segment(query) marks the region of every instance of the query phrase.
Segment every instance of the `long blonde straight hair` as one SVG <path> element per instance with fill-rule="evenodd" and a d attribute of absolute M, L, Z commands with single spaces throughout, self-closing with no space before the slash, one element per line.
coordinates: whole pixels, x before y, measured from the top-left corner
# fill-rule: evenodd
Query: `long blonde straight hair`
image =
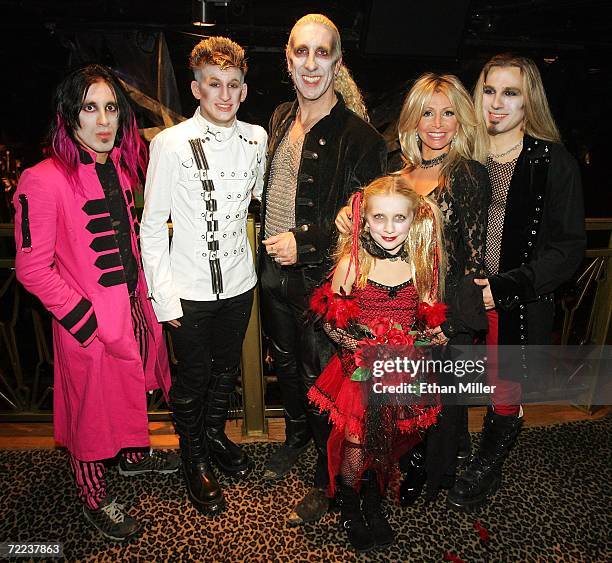
<path fill-rule="evenodd" d="M 423 163 L 420 142 L 417 137 L 417 128 L 425 108 L 435 93 L 441 93 L 447 96 L 455 113 L 458 126 L 456 135 L 451 144 L 448 154 L 440 169 L 441 185 L 449 185 L 448 181 L 459 166 L 472 159 L 485 163 L 489 143 L 483 121 L 478 119 L 470 95 L 457 77 L 449 74 L 443 75 L 432 73 L 425 73 L 417 79 L 404 100 L 398 123 L 399 140 L 404 161 L 409 172 Z"/>
<path fill-rule="evenodd" d="M 479 119 L 483 121 L 483 106 L 482 102 L 484 86 L 489 72 L 495 67 L 514 67 L 519 68 L 523 81 L 524 115 L 523 129 L 524 133 L 538 139 L 559 143 L 561 142 L 561 137 L 549 107 L 540 72 L 532 59 L 505 53 L 497 55 L 492 58 L 484 65 L 474 89 L 474 103 Z"/>

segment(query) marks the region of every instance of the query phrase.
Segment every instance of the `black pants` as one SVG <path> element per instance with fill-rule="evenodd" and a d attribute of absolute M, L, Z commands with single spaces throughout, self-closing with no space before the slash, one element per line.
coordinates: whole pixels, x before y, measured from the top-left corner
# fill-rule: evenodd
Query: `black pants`
<path fill-rule="evenodd" d="M 314 486 L 325 488 L 329 480 L 327 468 L 327 440 L 330 428 L 326 415 L 319 414 L 315 407 L 308 405 L 306 394 L 335 352 L 333 344 L 322 329 L 312 322 L 307 322 L 306 315 L 311 288 L 306 282 L 301 269 L 281 267 L 265 254 L 261 263 L 261 288 L 262 318 L 265 332 L 271 341 L 271 350 L 281 393 L 281 397 L 287 418 L 293 420 L 306 419 L 318 452 L 317 466 L 314 478 Z"/>
<path fill-rule="evenodd" d="M 181 326 L 177 328 L 170 327 L 175 354 L 178 360 L 177 374 L 170 392 L 171 402 L 176 400 L 199 399 L 205 406 L 207 393 L 212 379 L 227 373 L 238 373 L 243 341 L 250 316 L 253 299 L 253 289 L 238 296 L 214 301 L 199 301 L 181 300 L 183 316 L 180 320 Z"/>

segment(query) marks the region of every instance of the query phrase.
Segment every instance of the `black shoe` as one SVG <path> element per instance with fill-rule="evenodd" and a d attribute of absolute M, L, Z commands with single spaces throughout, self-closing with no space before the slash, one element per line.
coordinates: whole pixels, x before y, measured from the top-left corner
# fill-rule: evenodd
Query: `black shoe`
<path fill-rule="evenodd" d="M 188 494 L 191 501 L 195 508 L 204 515 L 212 515 L 220 513 L 225 507 L 225 501 L 222 490 L 218 483 L 209 463 L 203 462 L 191 463 L 183 461 L 183 467 Z"/>
<path fill-rule="evenodd" d="M 405 477 L 400 486 L 400 505 L 406 507 L 414 504 L 421 494 L 426 481 L 425 460 L 425 444 L 421 442 L 402 458 L 401 469 L 406 473 Z"/>
<path fill-rule="evenodd" d="M 382 499 L 376 474 L 373 470 L 368 470 L 364 476 L 365 482 L 362 491 L 362 505 L 364 518 L 375 540 L 376 546 L 381 547 L 386 547 L 392 544 L 395 538 L 395 534 L 388 521 L 382 506 Z"/>
<path fill-rule="evenodd" d="M 327 513 L 330 507 L 330 500 L 324 490 L 316 487 L 312 487 L 305 496 L 295 507 L 288 518 L 287 523 L 290 525 L 295 526 L 307 523 L 311 523 L 317 521 Z"/>
<path fill-rule="evenodd" d="M 86 519 L 104 536 L 109 539 L 116 541 L 125 541 L 137 535 L 142 529 L 141 524 L 125 512 L 124 506 L 111 499 L 107 498 L 101 504 L 97 510 L 91 510 L 83 504 L 83 512 Z"/>
<path fill-rule="evenodd" d="M 369 551 L 376 546 L 376 542 L 372 533 L 365 521 L 361 512 L 359 494 L 351 487 L 344 484 L 341 478 L 337 478 L 337 488 L 336 499 L 341 511 L 340 526 L 346 531 L 348 539 L 350 543 L 356 551 L 361 552 Z"/>
<path fill-rule="evenodd" d="M 224 474 L 234 477 L 244 477 L 251 471 L 252 465 L 249 458 L 240 446 L 232 442 L 226 435 L 224 431 L 220 431 L 216 428 L 207 428 L 205 432 L 210 457 Z"/>
<path fill-rule="evenodd" d="M 517 416 L 504 416 L 496 414 L 489 408 L 484 421 L 482 436 L 478 452 L 470 462 L 462 475 L 458 477 L 453 489 L 448 493 L 447 502 L 450 507 L 456 510 L 470 512 L 484 505 L 490 495 L 494 494 L 500 486 L 502 473 L 501 471 L 503 463 L 515 441 L 522 425 L 522 419 Z"/>
<path fill-rule="evenodd" d="M 123 476 L 131 476 L 149 473 L 171 474 L 176 472 L 180 466 L 181 462 L 180 457 L 174 452 L 164 452 L 157 450 L 152 450 L 149 454 L 145 455 L 141 461 L 137 462 L 129 462 L 126 458 L 122 458 L 119 463 L 118 468 L 119 473 Z"/>
<path fill-rule="evenodd" d="M 268 459 L 264 467 L 264 473 L 263 478 L 267 480 L 278 480 L 287 475 L 296 462 L 302 452 L 308 447 L 308 442 L 307 444 L 300 447 L 291 447 L 285 444 L 281 445 Z"/>

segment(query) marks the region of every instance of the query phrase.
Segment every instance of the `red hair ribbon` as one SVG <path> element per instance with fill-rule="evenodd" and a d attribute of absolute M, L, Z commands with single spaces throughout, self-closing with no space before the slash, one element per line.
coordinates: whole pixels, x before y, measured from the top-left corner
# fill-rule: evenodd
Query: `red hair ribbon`
<path fill-rule="evenodd" d="M 359 191 L 354 194 L 351 202 L 352 212 L 352 222 L 353 230 L 352 235 L 351 254 L 348 268 L 344 280 L 344 284 L 346 284 L 351 267 L 354 263 L 356 274 L 356 279 L 358 279 L 359 273 L 359 264 L 358 259 L 361 216 L 361 205 L 363 198 L 363 191 Z"/>

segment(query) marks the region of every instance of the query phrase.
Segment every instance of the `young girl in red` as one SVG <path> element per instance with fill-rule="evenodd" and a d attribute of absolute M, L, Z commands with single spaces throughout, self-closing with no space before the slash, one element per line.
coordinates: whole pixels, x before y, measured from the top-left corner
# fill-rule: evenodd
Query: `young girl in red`
<path fill-rule="evenodd" d="M 385 485 L 389 467 L 402 454 L 421 440 L 422 431 L 435 422 L 439 408 L 433 398 L 386 391 L 382 385 L 407 383 L 409 375 L 397 370 L 383 375 L 372 367 L 372 354 L 401 349 L 414 352 L 412 332 L 417 328 L 419 314 L 441 300 L 443 285 L 440 272 L 444 272 L 439 210 L 432 202 L 413 192 L 404 176 L 393 175 L 377 179 L 353 198 L 354 227 L 351 233 L 340 236 L 336 254 L 337 264 L 331 281 L 317 290 L 311 300 L 311 309 L 322 318 L 324 329 L 339 346 L 338 351 L 308 393 L 309 400 L 328 413 L 333 426 L 328 442 L 330 493 L 336 497 L 342 512 L 341 520 L 352 545 L 359 551 L 391 544 L 394 535 L 381 508 L 381 493 Z M 428 333 L 434 344 L 440 320 L 429 314 Z M 360 504 L 360 490 L 363 498 L 363 513 Z"/>

